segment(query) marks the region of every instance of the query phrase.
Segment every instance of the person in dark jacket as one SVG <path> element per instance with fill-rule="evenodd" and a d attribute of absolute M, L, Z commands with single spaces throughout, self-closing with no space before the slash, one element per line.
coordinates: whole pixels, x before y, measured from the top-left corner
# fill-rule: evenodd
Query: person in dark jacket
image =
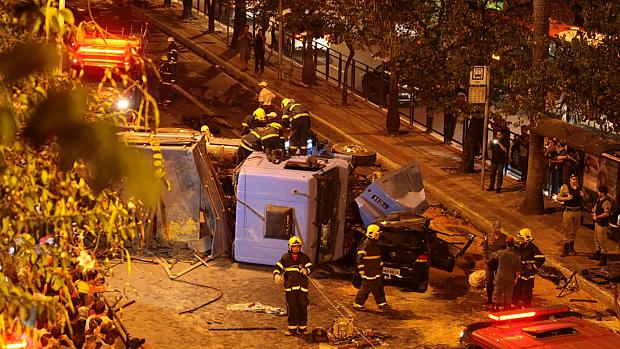
<path fill-rule="evenodd" d="M 254 38 L 254 43 L 253 41 L 254 46 L 255 64 L 255 73 L 261 72 L 262 73 L 264 72 L 265 58 L 265 37 L 262 29 L 258 29 L 258 30 Z"/>
<path fill-rule="evenodd" d="M 495 191 L 500 194 L 503 181 L 504 168 L 508 158 L 508 153 L 510 145 L 509 140 L 507 139 L 502 131 L 497 131 L 496 136 L 491 143 L 491 153 L 492 155 L 490 171 L 490 181 L 488 191 Z M 497 186 L 495 189 L 496 177 L 497 179 Z"/>
<path fill-rule="evenodd" d="M 609 229 L 610 214 L 612 207 L 612 198 L 608 196 L 608 190 L 606 186 L 600 186 L 598 189 L 598 198 L 592 212 L 592 217 L 595 223 L 594 235 L 595 253 L 590 259 L 596 260 L 600 259 L 599 266 L 606 266 L 608 261 L 607 252 L 607 233 Z"/>
<path fill-rule="evenodd" d="M 261 140 L 261 136 L 256 128 L 252 130 L 247 134 L 242 137 L 237 153 L 237 164 L 241 164 L 252 152 L 257 151 L 261 151 L 262 149 Z"/>
<path fill-rule="evenodd" d="M 520 258 L 514 248 L 515 246 L 513 237 L 508 237 L 506 240 L 506 247 L 494 253 L 492 259 L 497 266 L 497 269 L 494 280 L 493 305 L 495 310 L 510 310 L 512 302 L 514 287 L 518 279 L 520 268 Z"/>
<path fill-rule="evenodd" d="M 288 328 L 284 335 L 289 336 L 298 332 L 301 334 L 308 334 L 307 327 L 308 285 L 309 284 L 308 277 L 312 270 L 313 266 L 309 258 L 305 253 L 301 252 L 302 242 L 299 237 L 295 236 L 290 238 L 288 243 L 289 251 L 283 255 L 277 263 L 273 273 L 275 281 L 277 285 L 284 285 L 288 314 Z"/>
<path fill-rule="evenodd" d="M 493 224 L 493 232 L 485 237 L 482 243 L 483 256 L 486 264 L 486 293 L 487 297 L 485 305 L 490 308 L 493 304 L 494 284 L 495 274 L 497 270 L 497 260 L 492 259 L 495 252 L 505 248 L 506 242 L 506 237 L 501 231 L 501 225 L 499 221 L 495 221 Z"/>
<path fill-rule="evenodd" d="M 524 228 L 519 231 L 518 236 L 522 242 L 517 251 L 518 254 L 521 260 L 521 269 L 519 273 L 519 277 L 513 293 L 513 304 L 518 305 L 521 301 L 524 307 L 529 307 L 532 305 L 532 301 L 535 277 L 536 277 L 537 271 L 544 263 L 546 258 L 539 249 L 532 241 L 533 237 L 530 229 Z"/>
<path fill-rule="evenodd" d="M 360 244 L 357 251 L 356 264 L 363 283 L 358 291 L 353 305 L 355 309 L 363 309 L 366 301 L 371 292 L 379 309 L 385 309 L 389 307 L 385 296 L 382 278 L 382 268 L 381 251 L 377 243 L 380 237 L 381 231 L 378 225 L 372 224 L 367 227 L 366 238 Z"/>
<path fill-rule="evenodd" d="M 274 163 L 279 163 L 284 156 L 285 152 L 285 147 L 284 140 L 282 136 L 282 124 L 275 122 L 271 122 L 265 127 L 259 129 L 259 133 L 261 136 L 261 142 L 263 149 L 269 160 Z"/>
<path fill-rule="evenodd" d="M 300 155 L 306 155 L 307 151 L 307 142 L 311 135 L 311 122 L 309 112 L 307 108 L 291 99 L 286 98 L 282 100 L 281 104 L 283 112 L 282 122 L 285 127 L 290 128 L 289 145 L 289 150 L 291 155 L 296 155 L 298 150 Z"/>
<path fill-rule="evenodd" d="M 257 108 L 253 113 L 253 114 L 245 117 L 242 122 L 242 135 L 248 134 L 253 129 L 257 127 L 262 127 L 266 126 L 266 118 L 267 116 L 265 110 L 262 108 Z"/>

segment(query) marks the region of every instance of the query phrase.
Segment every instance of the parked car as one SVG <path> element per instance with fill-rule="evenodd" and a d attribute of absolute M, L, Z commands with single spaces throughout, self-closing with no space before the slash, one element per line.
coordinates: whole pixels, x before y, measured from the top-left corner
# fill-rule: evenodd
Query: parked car
<path fill-rule="evenodd" d="M 450 239 L 455 241 L 448 241 L 438 237 L 446 234 L 430 229 L 430 220 L 421 216 L 410 213 L 404 214 L 391 214 L 381 219 L 376 223 L 381 227 L 382 237 L 378 243 L 382 252 L 383 270 L 384 280 L 398 283 L 416 292 L 425 292 L 428 287 L 429 270 L 431 266 L 448 272 L 453 271 L 457 258 L 465 253 L 475 238 L 472 234 L 460 235 Z"/>
<path fill-rule="evenodd" d="M 389 85 L 390 73 L 384 65 L 380 65 L 375 68 L 363 74 L 362 79 L 362 87 L 364 95 L 372 102 L 380 105 L 381 106 L 388 106 L 389 97 Z M 413 104 L 413 95 L 411 92 L 410 87 L 406 84 L 399 84 L 398 99 L 399 106 L 409 106 Z"/>
<path fill-rule="evenodd" d="M 542 348 L 551 349 L 558 348 L 620 348 L 620 335 L 582 319 L 580 314 L 570 311 L 569 307 L 562 305 L 555 305 L 546 307 L 521 309 L 488 314 L 489 321 L 475 323 L 468 325 L 461 334 L 460 339 L 461 344 L 473 349 Z"/>

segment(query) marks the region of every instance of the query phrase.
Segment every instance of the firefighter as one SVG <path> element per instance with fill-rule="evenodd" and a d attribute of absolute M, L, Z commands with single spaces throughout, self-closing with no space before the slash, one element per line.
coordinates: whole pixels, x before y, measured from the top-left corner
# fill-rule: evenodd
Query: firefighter
<path fill-rule="evenodd" d="M 524 228 L 519 231 L 518 236 L 522 242 L 518 248 L 517 252 L 521 260 L 521 268 L 517 282 L 514 289 L 513 302 L 517 306 L 521 300 L 524 307 L 530 307 L 532 304 L 532 298 L 534 283 L 538 268 L 542 266 L 545 261 L 545 257 L 536 245 L 532 242 L 533 238 L 532 233 L 530 229 Z"/>
<path fill-rule="evenodd" d="M 172 75 L 173 82 L 176 80 L 177 66 L 179 55 L 179 51 L 175 41 L 173 37 L 168 37 L 167 42 L 168 42 L 168 46 L 167 51 L 168 51 L 167 56 L 170 63 Z"/>
<path fill-rule="evenodd" d="M 357 251 L 356 264 L 363 283 L 358 291 L 353 305 L 355 309 L 362 310 L 370 293 L 372 293 L 376 303 L 380 309 L 386 309 L 389 307 L 386 301 L 382 279 L 382 270 L 381 251 L 377 243 L 381 235 L 380 227 L 376 224 L 372 224 L 367 227 L 366 238 L 360 244 Z"/>
<path fill-rule="evenodd" d="M 261 134 L 261 142 L 263 149 L 269 160 L 274 163 L 279 163 L 284 156 L 285 150 L 284 141 L 282 135 L 282 124 L 275 122 L 270 122 L 267 126 L 263 128 L 259 128 L 259 134 Z"/>
<path fill-rule="evenodd" d="M 265 110 L 261 108 L 257 108 L 253 113 L 253 114 L 246 117 L 244 119 L 242 122 L 242 135 L 248 134 L 253 129 L 257 127 L 262 127 L 266 126 L 266 115 Z"/>
<path fill-rule="evenodd" d="M 171 103 L 172 87 L 173 79 L 171 67 L 167 56 L 163 55 L 160 59 L 160 63 L 159 72 L 160 76 L 159 95 L 160 102 L 165 103 Z"/>
<path fill-rule="evenodd" d="M 282 256 L 273 272 L 274 278 L 277 285 L 284 285 L 288 316 L 288 328 L 284 335 L 289 336 L 298 332 L 304 335 L 308 334 L 307 327 L 308 286 L 308 277 L 313 267 L 309 257 L 305 253 L 301 252 L 302 242 L 299 237 L 295 236 L 289 239 L 288 243 L 289 251 Z"/>
<path fill-rule="evenodd" d="M 255 128 L 247 134 L 242 137 L 237 153 L 237 164 L 242 163 L 252 152 L 257 151 L 261 151 L 262 149 L 261 140 L 261 136 Z"/>
<path fill-rule="evenodd" d="M 282 100 L 281 104 L 283 112 L 282 121 L 285 127 L 290 128 L 289 143 L 289 150 L 291 155 L 296 155 L 298 150 L 300 155 L 306 155 L 307 151 L 307 142 L 311 135 L 311 122 L 309 112 L 305 107 L 291 99 L 286 98 Z"/>

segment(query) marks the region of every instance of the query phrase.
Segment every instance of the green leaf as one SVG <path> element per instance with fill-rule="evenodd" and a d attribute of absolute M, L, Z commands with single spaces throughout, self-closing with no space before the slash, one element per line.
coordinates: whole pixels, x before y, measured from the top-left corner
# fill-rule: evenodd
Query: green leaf
<path fill-rule="evenodd" d="M 0 56 L 0 75 L 3 75 L 5 80 L 11 82 L 24 77 L 32 73 L 48 71 L 57 65 L 59 61 L 58 53 L 53 44 L 43 45 L 35 43 L 24 43 L 16 46 Z"/>

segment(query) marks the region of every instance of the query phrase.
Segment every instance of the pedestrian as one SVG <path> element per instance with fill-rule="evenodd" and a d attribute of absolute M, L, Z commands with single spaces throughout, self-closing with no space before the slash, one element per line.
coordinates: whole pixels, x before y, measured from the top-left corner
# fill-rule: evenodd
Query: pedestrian
<path fill-rule="evenodd" d="M 485 238 L 482 242 L 483 257 L 485 262 L 486 270 L 486 297 L 487 295 L 485 306 L 488 307 L 492 306 L 493 302 L 494 283 L 494 279 L 497 268 L 497 260 L 493 261 L 492 258 L 493 254 L 498 251 L 505 248 L 506 242 L 506 237 L 501 231 L 501 224 L 498 220 L 493 223 L 493 231 L 485 237 Z"/>
<path fill-rule="evenodd" d="M 262 127 L 266 126 L 266 114 L 265 110 L 261 108 L 257 108 L 252 115 L 246 116 L 243 120 L 241 125 L 242 127 L 242 136 L 243 136 L 251 132 L 251 130 L 257 127 Z"/>
<path fill-rule="evenodd" d="M 356 264 L 362 281 L 361 286 L 356 295 L 353 306 L 358 310 L 364 309 L 364 305 L 370 293 L 372 293 L 376 303 L 380 309 L 387 309 L 389 306 L 386 300 L 382 279 L 382 270 L 381 251 L 377 243 L 381 235 L 380 227 L 375 224 L 371 224 L 367 227 L 367 231 L 364 238 L 358 247 L 356 259 Z"/>
<path fill-rule="evenodd" d="M 572 174 L 569 179 L 569 183 L 562 185 L 557 197 L 557 201 L 562 202 L 564 210 L 563 215 L 563 231 L 564 235 L 563 246 L 563 251 L 560 257 L 565 257 L 572 253 L 572 254 L 576 254 L 574 247 L 574 241 L 580 226 L 581 210 L 583 201 L 583 197 L 587 195 L 584 189 L 579 184 L 577 174 Z"/>
<path fill-rule="evenodd" d="M 252 42 L 252 35 L 249 31 L 249 25 L 244 25 L 243 30 L 238 39 L 238 43 L 240 52 L 241 67 L 241 71 L 247 71 L 250 58 L 250 50 Z"/>
<path fill-rule="evenodd" d="M 258 95 L 258 99 L 259 107 L 263 109 L 266 113 L 270 113 L 276 111 L 272 104 L 274 97 L 275 99 L 275 95 L 268 87 L 268 83 L 265 81 L 261 81 L 258 85 L 261 89 Z"/>
<path fill-rule="evenodd" d="M 495 190 L 496 193 L 500 193 L 503 181 L 503 175 L 504 167 L 508 158 L 509 140 L 505 138 L 503 131 L 497 131 L 496 136 L 491 143 L 491 152 L 492 156 L 491 160 L 490 177 L 490 182 L 487 191 L 491 191 Z M 497 186 L 495 189 L 496 177 L 497 179 Z"/>
<path fill-rule="evenodd" d="M 264 33 L 262 29 L 258 29 L 258 30 L 254 38 L 254 45 L 255 67 L 255 73 L 258 73 L 260 68 L 260 73 L 264 73 L 265 57 L 265 43 L 266 39 Z"/>
<path fill-rule="evenodd" d="M 309 257 L 301 251 L 302 243 L 300 237 L 294 236 L 289 239 L 288 243 L 289 251 L 283 255 L 277 263 L 273 273 L 276 284 L 284 286 L 288 317 L 288 328 L 285 332 L 286 337 L 292 335 L 298 332 L 303 335 L 308 335 L 307 326 L 308 286 L 308 276 L 311 272 L 313 267 Z"/>
<path fill-rule="evenodd" d="M 242 137 L 238 148 L 237 155 L 237 164 L 241 164 L 247 157 L 255 151 L 262 151 L 261 137 L 256 128 L 251 130 L 250 132 Z"/>
<path fill-rule="evenodd" d="M 167 55 L 160 56 L 159 76 L 160 74 L 159 93 L 159 103 L 170 103 L 172 98 L 172 85 L 174 81 L 173 79 L 172 70 Z"/>
<path fill-rule="evenodd" d="M 557 158 L 559 152 L 558 147 L 555 140 L 549 138 L 546 152 L 545 150 L 544 156 L 547 161 L 547 168 L 546 175 L 547 187 L 549 192 L 549 196 L 552 196 L 558 192 L 559 186 L 559 167 L 562 160 L 558 161 Z"/>
<path fill-rule="evenodd" d="M 456 126 L 456 122 L 457 120 L 455 112 L 451 109 L 447 109 L 444 113 L 444 144 L 451 145 Z"/>
<path fill-rule="evenodd" d="M 521 261 L 521 265 L 518 279 L 513 292 L 513 304 L 517 305 L 521 302 L 524 307 L 528 307 L 532 306 L 533 290 L 537 271 L 544 263 L 546 258 L 533 242 L 533 236 L 530 229 L 524 228 L 519 231 L 518 236 L 521 242 L 517 249 L 517 253 L 519 256 Z"/>
<path fill-rule="evenodd" d="M 519 164 L 521 172 L 521 181 L 526 182 L 527 178 L 528 168 L 529 141 L 529 130 L 527 126 L 523 125 L 521 127 L 521 134 L 517 137 L 517 141 L 519 153 Z"/>
<path fill-rule="evenodd" d="M 307 145 L 308 141 L 311 137 L 311 122 L 309 112 L 304 106 L 299 103 L 297 103 L 292 99 L 284 98 L 281 103 L 283 111 L 282 122 L 285 127 L 290 128 L 289 143 L 289 151 L 291 155 L 296 155 L 299 150 L 299 155 L 305 156 L 307 152 Z"/>
<path fill-rule="evenodd" d="M 427 108 L 426 111 L 426 121 L 425 119 L 426 124 L 426 128 L 425 133 L 431 133 L 433 129 L 434 117 L 434 111 L 430 109 Z"/>
<path fill-rule="evenodd" d="M 607 186 L 598 186 L 598 198 L 592 212 L 592 217 L 595 223 L 594 236 L 595 252 L 591 259 L 596 260 L 600 260 L 599 266 L 607 266 L 607 234 L 609 227 L 609 220 L 612 207 L 612 199 L 607 195 L 608 191 Z"/>
<path fill-rule="evenodd" d="M 512 302 L 514 286 L 516 285 L 519 275 L 521 260 L 515 249 L 514 237 L 509 237 L 505 240 L 506 244 L 505 248 L 495 252 L 492 258 L 497 266 L 494 282 L 493 301 L 494 310 L 510 310 Z"/>

